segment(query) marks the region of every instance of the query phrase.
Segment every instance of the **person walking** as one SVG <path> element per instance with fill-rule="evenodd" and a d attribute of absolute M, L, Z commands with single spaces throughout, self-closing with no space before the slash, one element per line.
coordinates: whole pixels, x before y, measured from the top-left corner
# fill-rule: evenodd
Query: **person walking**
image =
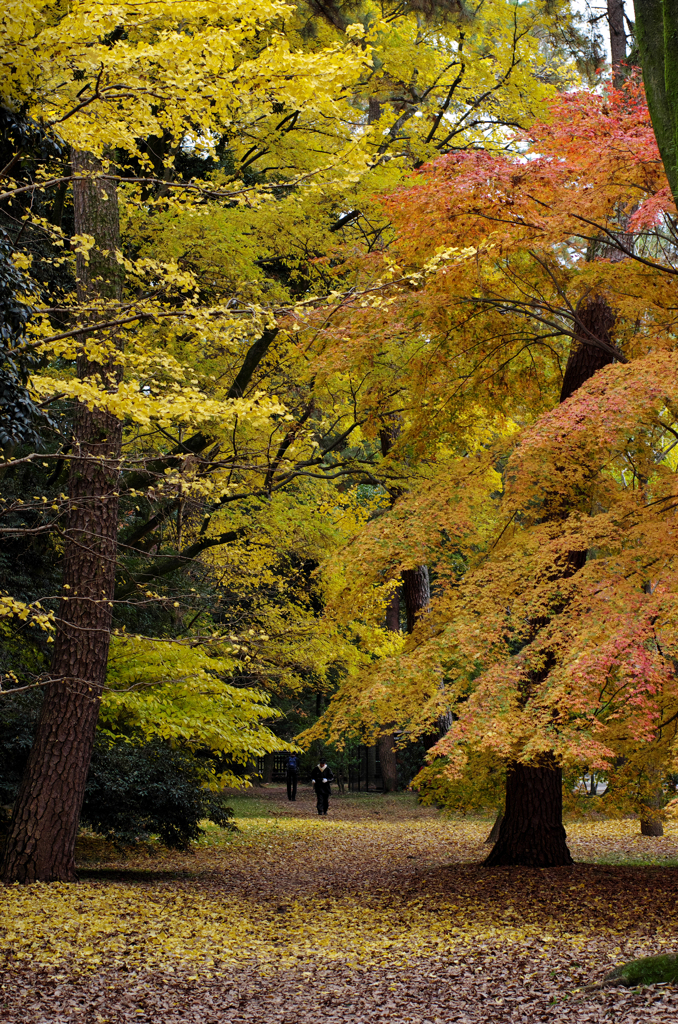
<path fill-rule="evenodd" d="M 287 762 L 287 793 L 289 801 L 296 801 L 296 797 L 299 761 L 298 755 L 294 754 L 289 754 Z"/>
<path fill-rule="evenodd" d="M 311 778 L 317 797 L 317 810 L 319 815 L 327 815 L 329 798 L 331 792 L 331 788 L 330 784 L 334 778 L 332 771 L 328 766 L 326 761 L 322 757 L 318 764 L 313 770 Z"/>

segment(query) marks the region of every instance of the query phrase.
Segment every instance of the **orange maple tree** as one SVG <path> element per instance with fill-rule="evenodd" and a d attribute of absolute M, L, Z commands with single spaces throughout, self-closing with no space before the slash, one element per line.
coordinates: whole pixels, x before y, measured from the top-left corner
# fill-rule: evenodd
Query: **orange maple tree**
<path fill-rule="evenodd" d="M 678 355 L 675 342 L 676 215 L 658 153 L 641 86 L 632 80 L 622 90 L 561 96 L 508 156 L 477 152 L 452 154 L 421 170 L 413 182 L 384 201 L 398 236 L 388 253 L 362 272 L 384 281 L 384 262 L 395 284 L 380 306 L 346 316 L 340 331 L 373 362 L 388 363 L 397 382 L 403 425 L 394 459 L 409 457 L 410 489 L 347 551 L 344 599 L 353 607 L 367 580 L 385 592 L 394 573 L 424 562 L 433 568 L 433 604 L 398 653 L 376 660 L 368 671 L 339 690 L 328 717 L 335 729 L 356 721 L 356 704 L 368 725 L 397 717 L 407 736 L 421 734 L 446 711 L 455 720 L 433 752 L 447 757 L 447 773 L 460 773 L 471 752 L 483 751 L 516 773 L 526 766 L 576 773 L 598 769 L 619 780 L 609 797 L 655 817 L 678 723 L 675 628 L 678 401 Z M 532 863 L 551 862 L 566 849 L 563 832 L 558 855 L 533 836 L 516 857 Z M 542 833 L 561 829 L 557 796 L 539 795 Z M 579 358 L 604 368 L 584 371 L 567 385 Z"/>

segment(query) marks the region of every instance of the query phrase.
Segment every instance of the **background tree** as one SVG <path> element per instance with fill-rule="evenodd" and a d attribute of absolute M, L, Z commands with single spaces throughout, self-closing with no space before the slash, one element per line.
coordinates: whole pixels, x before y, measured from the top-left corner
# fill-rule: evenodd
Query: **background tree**
<path fill-rule="evenodd" d="M 204 138 L 238 95 L 238 75 L 249 78 L 259 58 L 275 78 L 283 50 L 275 33 L 250 49 L 238 66 L 210 65 L 204 46 L 254 42 L 258 30 L 279 8 L 262 4 L 249 28 L 222 8 L 214 25 L 200 20 L 212 7 L 190 10 L 202 30 L 189 38 L 177 27 L 187 13 L 172 6 L 148 19 L 131 8 L 102 15 L 95 6 L 85 4 L 52 22 L 37 7 L 15 40 L 15 60 L 9 82 L 18 100 L 30 93 L 33 113 L 65 134 L 74 148 L 74 245 L 78 253 L 76 296 L 64 289 L 60 307 L 45 309 L 33 328 L 42 356 L 65 367 L 60 380 L 47 373 L 31 384 L 49 401 L 65 394 L 80 403 L 72 437 L 64 441 L 61 456 L 72 465 L 70 493 L 52 510 L 69 518 L 64 576 L 54 663 L 46 700 L 8 844 L 6 877 L 24 880 L 74 877 L 73 845 L 106 666 L 116 561 L 117 511 L 121 463 L 123 423 L 157 423 L 160 433 L 178 422 L 189 426 L 215 420 L 232 403 L 228 413 L 264 423 L 271 408 L 283 412 L 279 403 L 237 401 L 235 396 L 208 400 L 192 371 L 187 389 L 184 367 L 145 336 L 120 353 L 108 340 L 109 329 L 158 317 L 195 315 L 193 279 L 174 267 L 135 258 L 117 234 L 116 175 L 102 162 L 113 145 L 118 159 L 151 171 L 151 179 L 131 184 L 125 200 L 135 204 L 135 191 L 148 202 L 154 172 L 142 138 L 185 133 L 190 126 Z M 163 66 L 170 62 L 184 89 L 167 104 L 147 95 L 147 66 L 160 87 Z M 331 88 L 352 61 L 335 49 L 324 61 L 320 79 Z M 64 244 L 61 229 L 35 216 L 27 242 L 42 230 L 53 242 Z M 317 78 L 318 56 L 298 65 L 302 93 Z M 5 196 L 9 217 L 12 205 L 37 188 L 16 181 Z M 194 88 L 194 70 L 200 61 L 213 89 L 209 100 Z M 87 724 L 76 732 L 81 746 L 74 753 L 68 717 L 81 724 L 86 709 Z M 326 91 L 314 90 L 315 109 L 336 104 Z M 35 255 L 54 266 L 64 261 L 43 246 Z M 54 768 L 69 793 L 59 800 Z M 52 90 L 58 80 L 63 90 L 55 111 Z M 26 521 L 9 525 L 10 534 L 19 534 Z M 22 503 L 20 498 L 5 510 L 11 516 Z M 38 70 L 36 44 L 40 51 L 38 89 L 32 89 Z M 126 104 L 118 106 L 119 88 L 126 90 Z M 129 276 L 124 295 L 121 290 L 122 270 Z M 22 256 L 18 265 L 30 266 L 32 256 Z M 79 368 L 75 379 L 68 370 L 75 360 Z M 211 546 L 205 540 L 197 543 L 198 551 Z M 41 813 L 51 806 L 56 817 Z M 261 93 L 268 96 L 270 78 Z M 72 316 L 79 325 L 68 328 Z"/>

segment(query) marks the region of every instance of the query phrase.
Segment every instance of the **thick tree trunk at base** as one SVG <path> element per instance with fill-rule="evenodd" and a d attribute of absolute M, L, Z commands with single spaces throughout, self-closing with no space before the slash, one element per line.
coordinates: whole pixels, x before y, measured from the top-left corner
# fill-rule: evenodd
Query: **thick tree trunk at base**
<path fill-rule="evenodd" d="M 70 496 L 73 507 L 69 516 L 64 567 L 65 598 L 61 602 L 52 671 L 55 681 L 48 686 L 35 738 L 15 808 L 3 872 L 5 881 L 71 881 L 76 879 L 74 857 L 75 839 L 96 727 L 100 698 L 106 674 L 110 634 L 117 536 L 118 510 L 117 485 L 122 424 L 99 413 L 80 409 L 76 438 L 103 432 L 103 439 L 86 444 L 76 439 L 71 474 Z"/>
<path fill-rule="evenodd" d="M 485 863 L 489 865 L 521 865 L 542 867 L 572 864 L 572 859 L 565 840 L 565 831 L 562 825 L 562 771 L 556 767 L 533 767 L 513 763 L 507 774 L 507 794 L 505 814 L 495 845 Z M 613 348 L 613 332 L 616 318 L 604 295 L 594 295 L 581 301 L 576 312 L 575 333 L 563 380 L 560 401 L 564 402 L 600 369 L 612 363 L 613 355 L 594 344 L 595 338 Z M 546 495 L 544 502 L 545 518 L 555 521 L 566 518 L 571 509 L 561 501 L 556 488 L 553 495 Z M 569 578 L 584 566 L 587 552 L 583 551 L 569 551 L 560 566 L 563 579 Z M 535 630 L 547 624 L 545 619 L 532 622 Z M 534 679 L 535 684 L 541 683 L 550 669 L 547 664 L 543 677 Z"/>
<path fill-rule="evenodd" d="M 660 837 L 664 835 L 664 830 L 661 818 L 657 812 L 662 806 L 664 801 L 663 796 L 663 790 L 660 781 L 655 792 L 647 801 L 640 819 L 641 835 L 652 837 Z"/>
<path fill-rule="evenodd" d="M 542 868 L 569 865 L 573 863 L 571 855 L 566 843 L 566 834 L 562 822 L 562 770 L 555 767 L 534 767 L 513 763 L 507 771 L 506 804 L 506 813 L 500 828 L 498 841 L 484 863 L 488 866 L 517 865 Z"/>
<path fill-rule="evenodd" d="M 642 835 L 652 837 L 660 837 L 664 835 L 664 830 L 663 825 L 660 819 L 651 817 L 644 817 L 640 819 L 641 833 Z"/>

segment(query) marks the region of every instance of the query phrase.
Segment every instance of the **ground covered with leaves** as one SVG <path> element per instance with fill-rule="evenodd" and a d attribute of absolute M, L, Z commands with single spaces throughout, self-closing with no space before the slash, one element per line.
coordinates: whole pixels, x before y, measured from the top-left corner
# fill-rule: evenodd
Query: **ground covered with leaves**
<path fill-rule="evenodd" d="M 412 795 L 334 797 L 328 819 L 315 816 L 310 790 L 302 789 L 295 804 L 288 803 L 281 788 L 273 787 L 233 798 L 239 832 L 233 835 L 211 827 L 198 848 L 184 855 L 149 849 L 125 860 L 95 836 L 80 839 L 81 881 L 76 885 L 9 886 L 0 892 L 0 953 L 3 963 L 0 1020 L 26 1024 L 147 1022 L 218 1024 L 302 1024 L 306 1021 L 406 1024 L 461 1022 L 669 1022 L 678 1018 L 678 988 L 658 985 L 639 990 L 592 988 L 613 966 L 638 956 L 675 950 L 678 913 L 678 828 L 669 828 L 664 839 L 641 838 L 637 821 L 569 824 L 568 837 L 577 865 L 569 870 L 486 869 L 481 866 L 490 821 L 448 820 L 417 806 Z"/>

